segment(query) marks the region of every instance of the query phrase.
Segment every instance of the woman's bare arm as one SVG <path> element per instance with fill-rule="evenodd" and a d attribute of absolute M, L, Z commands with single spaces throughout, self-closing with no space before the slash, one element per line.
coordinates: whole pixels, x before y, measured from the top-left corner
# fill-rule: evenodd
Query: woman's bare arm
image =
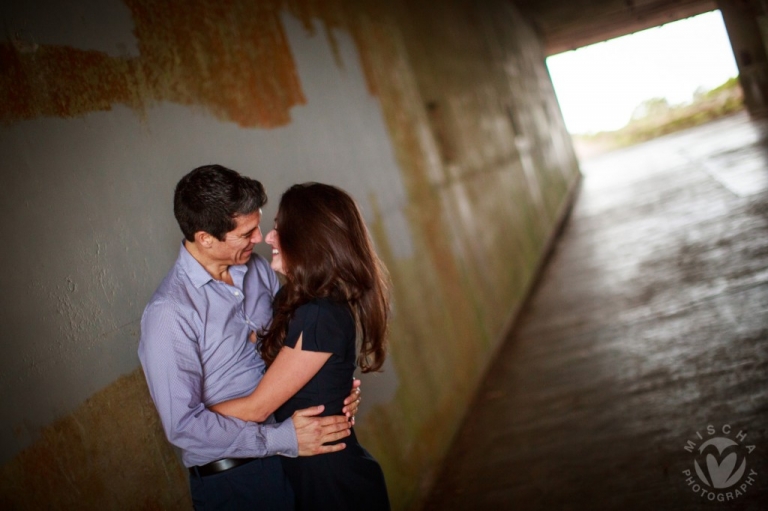
<path fill-rule="evenodd" d="M 233 399 L 209 407 L 214 411 L 220 414 L 235 417 L 245 421 L 262 422 L 268 418 L 272 413 L 294 395 L 318 372 L 330 357 L 331 353 L 308 351 L 302 351 L 302 333 L 297 342 L 295 348 L 283 347 L 255 390 L 249 396 Z"/>

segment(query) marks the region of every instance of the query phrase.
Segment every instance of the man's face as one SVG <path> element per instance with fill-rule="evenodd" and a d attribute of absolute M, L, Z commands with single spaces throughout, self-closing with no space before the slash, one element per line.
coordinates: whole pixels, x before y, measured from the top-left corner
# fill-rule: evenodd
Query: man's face
<path fill-rule="evenodd" d="M 234 218 L 236 224 L 235 228 L 226 234 L 223 241 L 214 240 L 212 250 L 213 255 L 216 260 L 229 265 L 238 265 L 245 264 L 251 257 L 254 246 L 262 241 L 263 237 L 259 225 L 261 217 L 261 210 L 247 215 L 239 215 Z"/>

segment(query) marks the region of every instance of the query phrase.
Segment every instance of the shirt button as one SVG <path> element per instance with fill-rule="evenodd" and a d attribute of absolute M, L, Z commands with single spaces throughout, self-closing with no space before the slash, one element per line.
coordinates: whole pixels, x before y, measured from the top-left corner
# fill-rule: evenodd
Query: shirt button
<path fill-rule="evenodd" d="M 235 296 L 239 296 L 240 295 L 239 291 L 235 291 L 234 294 Z"/>

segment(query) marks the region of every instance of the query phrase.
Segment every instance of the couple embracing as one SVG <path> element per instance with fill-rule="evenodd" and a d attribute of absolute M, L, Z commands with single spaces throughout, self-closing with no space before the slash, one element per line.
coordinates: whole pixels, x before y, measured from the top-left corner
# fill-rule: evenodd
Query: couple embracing
<path fill-rule="evenodd" d="M 282 195 L 274 227 L 264 238 L 272 248 L 271 263 L 252 251 L 263 239 L 260 227 L 261 209 L 268 199 L 261 183 L 217 164 L 196 168 L 178 182 L 174 196 L 174 213 L 184 237 L 178 258 L 148 304 L 142 317 L 139 356 L 168 440 L 182 451 L 182 460 L 190 473 L 190 486 L 195 509 L 341 510 L 390 509 L 383 473 L 378 463 L 357 441 L 353 427 L 360 392 L 353 373 L 358 364 L 364 372 L 379 370 L 384 360 L 389 304 L 387 271 L 377 256 L 357 205 L 349 195 L 336 187 L 317 183 L 294 185 Z M 276 273 L 284 275 L 282 288 Z"/>

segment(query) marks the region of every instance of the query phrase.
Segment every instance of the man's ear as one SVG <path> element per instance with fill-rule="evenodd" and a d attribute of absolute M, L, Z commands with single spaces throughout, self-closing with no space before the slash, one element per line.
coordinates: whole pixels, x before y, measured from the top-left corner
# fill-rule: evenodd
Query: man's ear
<path fill-rule="evenodd" d="M 210 234 L 204 231 L 197 231 L 194 236 L 196 243 L 203 247 L 207 249 L 212 247 L 215 238 Z"/>

